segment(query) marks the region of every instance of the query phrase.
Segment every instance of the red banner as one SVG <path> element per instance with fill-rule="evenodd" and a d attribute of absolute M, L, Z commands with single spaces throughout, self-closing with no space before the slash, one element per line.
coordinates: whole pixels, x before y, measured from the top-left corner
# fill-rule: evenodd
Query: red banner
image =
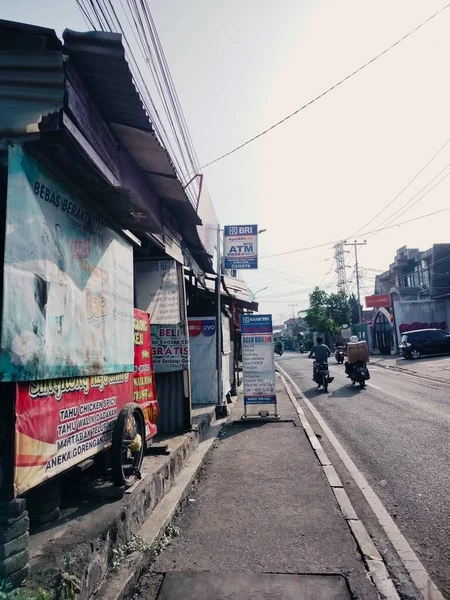
<path fill-rule="evenodd" d="M 387 308 L 391 306 L 391 300 L 389 294 L 378 294 L 380 295 L 365 296 L 366 308 L 380 308 L 382 307 Z"/>
<path fill-rule="evenodd" d="M 140 404 L 144 414 L 146 430 L 146 440 L 154 436 L 157 431 L 156 423 L 159 412 L 158 403 L 156 397 L 151 340 L 149 313 L 135 309 L 134 314 L 134 346 L 135 350 L 133 392 L 134 402 Z"/>
<path fill-rule="evenodd" d="M 142 407 L 144 414 L 147 440 L 157 433 L 156 422 L 158 414 L 158 405 L 155 392 L 149 317 L 147 313 L 135 310 L 134 320 L 135 340 L 135 373 L 124 373 L 18 383 L 16 388 L 15 483 L 16 494 L 19 495 L 109 447 L 116 418 L 125 405 L 134 401 Z"/>

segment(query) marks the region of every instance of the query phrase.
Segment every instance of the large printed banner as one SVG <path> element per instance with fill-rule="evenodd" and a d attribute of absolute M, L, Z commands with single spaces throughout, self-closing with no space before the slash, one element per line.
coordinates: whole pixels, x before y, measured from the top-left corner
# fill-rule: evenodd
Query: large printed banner
<path fill-rule="evenodd" d="M 238 225 L 234 226 L 224 226 L 224 268 L 233 270 L 254 269 L 258 269 L 258 254 L 257 250 L 258 234 L 258 225 Z"/>
<path fill-rule="evenodd" d="M 241 315 L 242 350 L 244 390 L 244 403 L 248 405 L 261 404 L 276 404 L 276 396 L 275 371 L 273 342 L 272 315 Z"/>
<path fill-rule="evenodd" d="M 189 369 L 189 342 L 183 325 L 152 325 L 152 343 L 154 368 L 156 373 L 177 371 Z"/>
<path fill-rule="evenodd" d="M 134 374 L 126 373 L 57 379 L 18 384 L 16 400 L 15 471 L 15 484 L 16 494 L 21 494 L 105 449 L 110 446 L 115 421 L 122 408 L 133 400 L 143 408 L 147 439 L 155 435 L 158 410 L 152 366 L 150 331 L 148 314 L 136 310 L 134 321 L 135 354 L 136 360 Z"/>
<path fill-rule="evenodd" d="M 133 371 L 133 256 L 131 246 L 97 217 L 84 203 L 61 184 L 43 167 L 19 146 L 12 146 L 9 153 L 2 326 L 0 345 L 0 378 L 4 381 L 27 381 L 110 373 Z"/>
<path fill-rule="evenodd" d="M 191 358 L 191 378 L 192 400 L 192 404 L 213 404 L 217 403 L 217 387 L 218 383 L 217 376 L 217 352 L 216 319 L 215 317 L 188 318 L 189 335 Z"/>
<path fill-rule="evenodd" d="M 150 314 L 150 320 L 152 324 L 165 325 L 169 325 L 181 322 L 178 274 L 177 266 L 175 260 L 157 260 L 153 261 L 136 262 L 135 267 L 135 274 L 136 302 L 138 308 L 144 310 Z"/>
<path fill-rule="evenodd" d="M 133 400 L 141 406 L 144 414 L 146 433 L 146 440 L 154 436 L 158 431 L 156 426 L 159 410 L 156 394 L 156 389 L 154 375 L 150 322 L 148 313 L 135 309 L 134 312 L 134 344 L 135 352 L 134 367 L 133 390 Z"/>

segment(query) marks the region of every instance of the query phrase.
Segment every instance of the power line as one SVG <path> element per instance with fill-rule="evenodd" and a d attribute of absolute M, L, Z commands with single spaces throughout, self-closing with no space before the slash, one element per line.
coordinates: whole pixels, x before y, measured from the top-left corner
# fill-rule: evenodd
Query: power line
<path fill-rule="evenodd" d="M 394 203 L 407 188 L 416 180 L 431 163 L 442 151 L 450 142 L 450 137 L 439 149 L 405 186 L 398 194 L 391 199 L 389 203 L 384 206 L 377 214 L 364 225 L 358 229 L 358 231 L 350 236 L 352 238 L 362 231 L 375 220 Z"/>
<path fill-rule="evenodd" d="M 450 171 L 439 180 L 421 196 L 417 197 L 446 170 L 450 167 L 450 162 L 431 180 L 413 196 L 391 215 L 379 224 L 378 227 L 382 227 L 386 224 L 389 225 L 395 221 L 414 206 L 436 187 L 446 179 L 450 175 Z M 368 232 L 371 233 L 370 238 L 375 234 L 372 232 Z M 365 234 L 360 234 L 359 238 Z"/>
<path fill-rule="evenodd" d="M 398 216 L 393 219 L 391 218 L 387 220 L 387 225 L 383 225 L 386 221 L 381 224 L 383 226 L 381 230 L 369 232 L 372 234 L 368 236 L 369 239 L 375 235 L 379 231 L 389 228 L 392 225 L 394 227 L 399 224 L 394 222 L 399 218 L 406 212 L 412 208 L 421 200 L 425 197 L 436 187 L 441 183 L 450 175 L 450 171 L 447 173 L 420 197 L 415 200 L 415 202 L 403 210 Z M 424 189 L 432 182 L 430 182 L 422 189 Z M 413 200 L 417 195 L 412 198 Z M 444 168 L 448 168 L 450 165 Z"/>
<path fill-rule="evenodd" d="M 422 215 L 414 218 L 377 229 L 367 232 L 367 235 L 370 234 L 378 233 L 385 230 L 397 227 L 426 218 L 448 211 L 450 207 L 448 207 L 443 209 Z M 259 259 L 276 257 L 306 251 L 320 247 L 329 246 L 336 243 L 341 240 L 335 240 L 333 241 L 329 241 L 320 245 L 316 246 L 302 248 L 281 253 L 263 257 Z"/>
<path fill-rule="evenodd" d="M 380 58 L 409 37 L 448 8 L 450 7 L 450 2 L 442 8 L 399 39 L 383 51 L 365 63 L 345 77 L 309 101 L 293 112 L 289 114 L 271 126 L 229 151 L 202 166 L 199 170 L 203 170 L 236 152 L 263 136 L 293 117 L 347 81 Z M 195 173 L 194 171 L 191 175 Z"/>

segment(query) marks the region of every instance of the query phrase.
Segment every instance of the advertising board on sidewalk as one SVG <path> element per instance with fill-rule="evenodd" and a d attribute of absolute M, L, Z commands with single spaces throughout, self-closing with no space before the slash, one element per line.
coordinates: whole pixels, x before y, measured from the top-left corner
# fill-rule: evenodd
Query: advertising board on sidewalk
<path fill-rule="evenodd" d="M 258 253 L 257 249 L 258 233 L 258 225 L 238 225 L 234 226 L 224 226 L 224 268 L 232 270 L 258 269 Z"/>
<path fill-rule="evenodd" d="M 269 404 L 276 404 L 275 364 L 274 359 L 272 319 L 272 315 L 241 315 L 242 352 L 244 389 L 244 405 Z"/>
<path fill-rule="evenodd" d="M 158 411 L 152 364 L 150 330 L 148 314 L 135 310 L 134 328 L 135 350 L 135 373 L 121 373 L 18 383 L 16 391 L 15 452 L 15 489 L 17 494 L 21 494 L 107 448 L 111 445 L 113 429 L 118 415 L 124 406 L 133 401 L 140 405 L 143 410 L 146 430 L 145 435 L 147 440 L 157 433 L 156 423 Z"/>

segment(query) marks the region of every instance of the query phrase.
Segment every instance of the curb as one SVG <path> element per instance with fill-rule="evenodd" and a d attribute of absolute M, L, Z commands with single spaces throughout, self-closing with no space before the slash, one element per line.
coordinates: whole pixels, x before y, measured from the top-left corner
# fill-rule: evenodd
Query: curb
<path fill-rule="evenodd" d="M 383 600 L 401 600 L 381 556 L 376 548 L 365 527 L 358 517 L 337 473 L 328 458 L 304 413 L 287 382 L 286 377 L 290 379 L 288 374 L 277 365 L 283 384 L 289 397 L 297 412 L 310 443 L 316 454 L 342 513 L 351 531 L 378 593 Z"/>
<path fill-rule="evenodd" d="M 169 491 L 159 503 L 143 524 L 136 534 L 151 548 L 146 551 L 139 550 L 133 553 L 128 557 L 127 564 L 122 566 L 107 578 L 97 593 L 90 597 L 103 600 L 123 600 L 129 596 L 138 583 L 144 572 L 155 559 L 154 544 L 164 536 L 167 527 L 176 515 L 184 501 L 189 494 L 192 485 L 209 454 L 212 452 L 214 443 L 221 428 L 227 422 L 227 418 L 216 421 L 209 431 L 208 439 L 200 443 L 194 451 Z"/>
<path fill-rule="evenodd" d="M 310 430 L 315 438 L 314 443 L 319 443 L 302 409 L 286 381 L 288 380 L 310 410 L 368 503 L 395 549 L 410 577 L 424 600 L 445 600 L 443 596 L 428 574 L 425 568 L 374 491 L 341 445 L 316 409 L 306 397 L 289 374 L 276 363 L 276 368 L 280 373 L 289 396 L 298 413 L 307 435 Z M 375 585 L 382 598 L 389 600 L 398 600 L 399 596 L 390 577 L 386 567 L 380 555 L 362 522 L 358 520 L 346 519 L 360 549 Z M 339 505 L 345 517 L 343 506 L 338 498 Z M 342 489 L 351 506 L 346 492 Z M 320 457 L 315 450 L 320 462 Z M 345 497 L 341 493 L 341 499 Z"/>
<path fill-rule="evenodd" d="M 401 367 L 386 365 L 372 361 L 371 365 L 387 370 L 393 371 L 395 372 L 405 374 L 414 377 L 443 384 L 450 385 L 450 381 L 419 374 L 417 372 L 406 369 Z"/>

